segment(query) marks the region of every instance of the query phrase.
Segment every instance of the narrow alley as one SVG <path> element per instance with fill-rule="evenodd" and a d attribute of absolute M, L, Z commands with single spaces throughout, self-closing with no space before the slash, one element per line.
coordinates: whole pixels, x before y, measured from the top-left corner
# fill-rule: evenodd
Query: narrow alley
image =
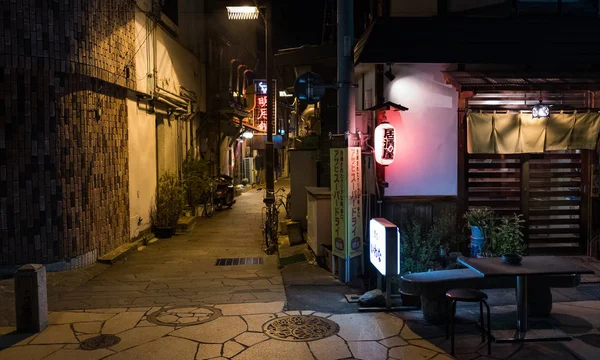
<path fill-rule="evenodd" d="M 192 232 L 177 235 L 169 239 L 160 239 L 132 253 L 125 259 L 113 265 L 97 264 L 80 270 L 48 274 L 49 310 L 62 310 L 104 308 L 118 308 L 134 306 L 152 306 L 196 304 L 235 303 L 266 301 L 285 301 L 285 295 L 276 255 L 266 255 L 261 249 L 262 243 L 261 218 L 263 191 L 252 188 L 237 198 L 237 203 L 231 208 L 216 212 L 212 218 L 200 218 Z M 3 296 L 0 309 L 4 310 L 0 325 L 14 325 L 13 280 L 0 280 L 0 292 Z M 224 266 L 215 266 L 218 258 L 236 258 L 262 258 L 262 265 Z"/>

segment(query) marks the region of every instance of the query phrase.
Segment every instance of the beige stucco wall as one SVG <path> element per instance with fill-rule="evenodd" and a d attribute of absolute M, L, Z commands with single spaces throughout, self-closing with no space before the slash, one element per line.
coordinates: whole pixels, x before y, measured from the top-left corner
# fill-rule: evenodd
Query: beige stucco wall
<path fill-rule="evenodd" d="M 188 120 L 186 115 L 174 115 L 169 111 L 170 107 L 159 100 L 155 100 L 155 113 L 148 113 L 147 108 L 148 100 L 138 100 L 132 91 L 127 102 L 129 135 L 130 211 L 131 238 L 135 238 L 141 231 L 150 227 L 150 210 L 153 203 L 158 177 L 167 170 L 179 174 L 187 151 L 195 145 L 196 139 L 192 138 L 191 131 L 200 125 L 197 119 Z M 205 74 L 205 64 L 199 60 L 203 54 L 204 44 L 203 32 L 198 33 L 196 29 L 203 28 L 202 11 L 186 11 L 203 8 L 203 1 L 180 0 L 180 25 L 177 36 L 170 34 L 162 24 L 157 25 L 142 11 L 136 11 L 135 20 L 135 43 L 136 89 L 138 94 L 154 95 L 155 85 L 177 96 L 181 95 L 181 85 L 196 94 L 193 111 L 206 111 Z M 152 0 L 136 0 L 138 6 L 144 11 L 151 11 Z M 193 12 L 198 14 L 192 23 L 188 15 Z M 142 222 L 137 224 L 141 216 Z"/>
<path fill-rule="evenodd" d="M 156 137 L 155 116 L 149 114 L 143 109 L 139 109 L 136 101 L 129 99 L 127 101 L 129 139 L 128 143 L 129 161 L 129 187 L 130 219 L 131 226 L 130 237 L 135 238 L 142 231 L 150 227 L 150 210 L 154 200 L 156 184 Z M 142 222 L 137 221 L 141 216 Z"/>

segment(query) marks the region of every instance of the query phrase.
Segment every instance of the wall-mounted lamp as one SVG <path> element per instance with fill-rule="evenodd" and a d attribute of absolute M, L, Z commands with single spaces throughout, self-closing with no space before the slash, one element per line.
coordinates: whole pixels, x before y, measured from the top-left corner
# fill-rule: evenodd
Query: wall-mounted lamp
<path fill-rule="evenodd" d="M 388 65 L 388 69 L 384 74 L 389 81 L 393 81 L 395 79 L 395 75 L 393 74 L 391 64 L 386 64 Z"/>
<path fill-rule="evenodd" d="M 242 137 L 246 139 L 252 139 L 254 135 L 255 134 L 251 131 L 244 131 L 246 132 L 242 133 Z"/>
<path fill-rule="evenodd" d="M 542 100 L 541 99 L 538 105 L 533 106 L 532 111 L 532 117 L 535 118 L 539 118 L 548 117 L 550 114 L 550 106 L 548 105 L 542 104 Z"/>

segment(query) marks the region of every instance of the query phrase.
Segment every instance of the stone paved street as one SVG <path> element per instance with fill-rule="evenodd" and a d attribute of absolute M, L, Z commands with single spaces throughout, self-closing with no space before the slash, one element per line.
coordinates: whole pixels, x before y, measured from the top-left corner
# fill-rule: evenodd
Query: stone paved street
<path fill-rule="evenodd" d="M 172 238 L 160 240 L 129 256 L 127 260 L 112 266 L 73 291 L 65 294 L 50 306 L 54 310 L 118 307 L 167 305 L 238 303 L 262 301 L 284 301 L 285 296 L 276 255 L 268 256 L 261 250 L 262 234 L 260 228 L 263 192 L 251 189 L 237 197 L 237 202 L 231 209 L 218 212 L 210 219 L 202 218 L 190 233 L 177 235 Z M 217 258 L 263 257 L 263 265 L 215 266 Z"/>
<path fill-rule="evenodd" d="M 13 327 L 0 327 L 0 360 L 21 359 L 35 360 L 42 359 L 62 360 L 79 359 L 227 359 L 262 360 L 347 359 L 384 360 L 449 359 L 450 342 L 445 339 L 443 327 L 427 325 L 420 318 L 420 312 L 332 314 L 309 311 L 285 311 L 283 301 L 248 304 L 195 305 L 171 307 L 142 307 L 94 309 L 51 312 L 50 326 L 40 334 L 16 334 Z M 459 322 L 457 326 L 456 353 L 458 359 L 520 359 L 527 360 L 538 359 L 551 360 L 599 359 L 600 319 L 595 315 L 600 308 L 600 301 L 557 303 L 551 321 L 575 338 L 571 342 L 511 344 L 492 344 L 492 356 L 488 358 L 486 349 L 475 324 L 476 314 L 467 307 L 458 310 Z M 315 340 L 322 332 L 314 326 L 300 331 L 289 330 L 299 321 L 298 315 L 308 315 L 333 322 L 333 333 L 329 336 Z M 116 335 L 120 341 L 105 348 L 84 351 L 85 341 L 101 335 Z M 493 307 L 494 321 L 514 319 L 514 308 Z M 313 336 L 311 341 L 298 340 L 307 336 Z M 280 322 L 288 324 L 284 327 L 272 325 Z M 186 326 L 185 322 L 203 322 Z M 294 321 L 285 322 L 291 316 L 295 316 Z M 165 323 L 157 326 L 156 318 Z"/>
<path fill-rule="evenodd" d="M 39 334 L 17 334 L 14 329 L 13 279 L 0 281 L 0 360 L 9 359 L 170 359 L 315 360 L 353 359 L 376 360 L 450 359 L 450 341 L 445 339 L 444 327 L 430 325 L 424 322 L 420 311 L 389 313 L 356 313 L 356 305 L 345 302 L 343 293 L 356 291 L 336 281 L 324 271 L 307 262 L 293 264 L 283 269 L 288 295 L 284 287 L 276 256 L 267 256 L 261 251 L 262 237 L 259 227 L 262 207 L 262 191 L 250 190 L 240 196 L 232 209 L 216 213 L 212 219 L 201 219 L 192 232 L 149 244 L 114 265 L 98 264 L 82 270 L 48 274 L 48 288 L 50 307 L 50 326 Z M 492 354 L 489 358 L 477 328 L 478 307 L 459 305 L 457 316 L 456 358 L 463 360 L 511 359 L 561 359 L 600 359 L 600 321 L 597 314 L 600 309 L 596 283 L 577 288 L 554 291 L 556 302 L 550 319 L 532 319 L 531 327 L 556 327 L 575 337 L 571 342 L 512 344 L 492 344 Z M 513 329 L 515 316 L 514 295 L 510 290 L 489 291 L 494 330 Z M 220 257 L 263 257 L 263 265 L 214 266 Z"/>
<path fill-rule="evenodd" d="M 263 191 L 251 189 L 236 198 L 238 202 L 230 209 L 217 212 L 211 219 L 201 218 L 190 233 L 178 234 L 172 238 L 157 241 L 132 254 L 125 260 L 112 265 L 97 264 L 82 270 L 53 273 L 48 273 L 49 310 L 61 310 L 165 305 L 242 303 L 247 302 L 284 301 L 285 295 L 276 255 L 267 256 L 262 250 L 262 233 L 259 227 L 261 220 Z M 0 325 L 14 325 L 13 279 L 0 280 Z M 264 265 L 224 266 L 215 266 L 217 258 L 229 258 L 234 257 L 263 257 Z"/>

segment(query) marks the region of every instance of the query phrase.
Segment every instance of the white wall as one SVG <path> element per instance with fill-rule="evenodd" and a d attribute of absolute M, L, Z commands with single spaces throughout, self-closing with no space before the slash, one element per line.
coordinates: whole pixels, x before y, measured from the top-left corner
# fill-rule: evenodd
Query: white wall
<path fill-rule="evenodd" d="M 146 111 L 137 107 L 136 101 L 127 99 L 128 121 L 129 184 L 130 216 L 131 225 L 130 232 L 130 238 L 135 238 L 142 231 L 150 227 L 150 210 L 154 200 L 156 184 L 156 149 L 155 116 L 147 113 Z M 143 219 L 141 223 L 137 223 L 140 217 Z"/>
<path fill-rule="evenodd" d="M 393 65 L 392 70 L 396 77 L 391 83 L 384 77 L 384 99 L 409 107 L 409 111 L 399 112 L 388 112 L 388 121 L 396 127 L 397 141 L 395 162 L 385 168 L 385 176 L 389 186 L 385 191 L 385 196 L 457 195 L 457 163 L 458 119 L 457 108 L 458 92 L 451 86 L 444 83 L 442 72 L 446 66 L 439 64 L 405 64 L 407 65 Z"/>

